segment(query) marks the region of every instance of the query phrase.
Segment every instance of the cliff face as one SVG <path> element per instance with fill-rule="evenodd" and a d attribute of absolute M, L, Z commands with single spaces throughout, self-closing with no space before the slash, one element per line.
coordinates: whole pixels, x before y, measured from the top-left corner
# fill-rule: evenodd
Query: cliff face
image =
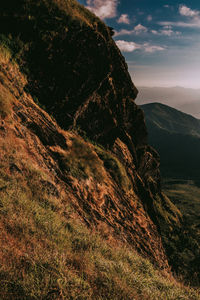
<path fill-rule="evenodd" d="M 164 199 L 160 189 L 159 158 L 155 150 L 147 145 L 147 135 L 143 114 L 134 101 L 138 92 L 130 78 L 124 59 L 111 37 L 110 30 L 97 18 L 73 1 L 66 2 L 58 1 L 47 2 L 21 1 L 12 11 L 12 5 L 7 0 L 4 4 L 4 12 L 1 16 L 2 27 L 1 43 L 4 50 L 1 60 L 0 78 L 2 99 L 9 94 L 8 111 L 2 115 L 2 122 L 0 130 L 1 140 L 1 154 L 5 172 L 11 176 L 28 181 L 30 174 L 28 165 L 46 175 L 48 179 L 41 178 L 38 185 L 45 187 L 45 191 L 57 197 L 62 197 L 66 203 L 71 203 L 79 216 L 90 228 L 96 228 L 111 239 L 127 242 L 162 268 L 169 269 L 167 260 L 158 231 L 157 215 L 153 204 L 156 198 Z M 47 113 L 34 103 L 33 99 L 45 106 Z M 13 56 L 20 67 L 10 62 Z M 80 136 L 77 132 L 88 137 L 90 141 Z M 47 112 L 53 114 L 55 121 L 50 117 Z M 26 78 L 21 72 L 26 72 Z M 178 213 L 175 217 L 178 223 Z M 12 17 L 12 23 L 8 22 Z"/>
<path fill-rule="evenodd" d="M 1 97 L 10 97 L 10 113 L 2 120 L 0 132 L 1 138 L 1 157 L 4 182 L 2 189 L 9 184 L 10 179 L 5 178 L 5 174 L 22 181 L 29 180 L 32 168 L 43 175 L 38 181 L 38 189 L 44 189 L 51 195 L 63 198 L 66 203 L 72 204 L 80 218 L 85 221 L 89 227 L 98 229 L 110 239 L 127 242 L 140 252 L 149 257 L 159 266 L 163 268 L 168 268 L 167 261 L 157 229 L 143 207 L 142 194 L 148 196 L 143 182 L 134 166 L 133 158 L 127 146 L 118 138 L 114 144 L 114 150 L 116 154 L 83 140 L 80 136 L 73 132 L 61 130 L 57 124 L 41 109 L 34 103 L 31 95 L 24 92 L 24 85 L 26 81 L 19 71 L 17 67 L 10 64 L 1 64 Z"/>

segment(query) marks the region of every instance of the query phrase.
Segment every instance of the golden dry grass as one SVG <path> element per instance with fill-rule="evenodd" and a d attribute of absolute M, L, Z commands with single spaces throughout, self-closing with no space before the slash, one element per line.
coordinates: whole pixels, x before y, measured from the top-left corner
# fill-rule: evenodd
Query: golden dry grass
<path fill-rule="evenodd" d="M 1 163 L 0 182 L 0 238 L 1 242 L 0 253 L 0 276 L 1 280 L 0 299 L 133 299 L 191 299 L 200 299 L 198 293 L 177 283 L 174 279 L 155 269 L 149 261 L 139 256 L 136 252 L 122 244 L 110 244 L 97 233 L 87 229 L 85 225 L 73 217 L 76 215 L 64 199 L 50 195 L 43 185 L 43 180 L 50 180 L 47 175 L 34 168 L 27 167 L 27 179 L 23 174 L 11 175 L 5 173 L 5 169 Z M 18 157 L 13 154 L 13 158 Z"/>

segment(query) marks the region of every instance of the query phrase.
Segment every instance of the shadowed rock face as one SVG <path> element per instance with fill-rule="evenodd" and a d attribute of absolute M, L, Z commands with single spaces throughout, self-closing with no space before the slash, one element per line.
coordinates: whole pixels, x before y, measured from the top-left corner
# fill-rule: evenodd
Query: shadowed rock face
<path fill-rule="evenodd" d="M 112 39 L 110 30 L 97 18 L 88 12 L 84 20 L 79 16 L 75 18 L 69 4 L 59 5 L 59 1 L 52 1 L 49 7 L 44 1 L 40 1 L 36 4 L 30 0 L 22 1 L 11 10 L 12 3 L 5 2 L 1 30 L 16 36 L 20 35 L 21 42 L 26 45 L 24 51 L 20 57 L 20 63 L 29 70 L 28 79 L 28 88 L 49 111 L 53 113 L 60 125 L 66 129 L 72 126 L 80 126 L 92 138 L 104 144 L 112 145 L 117 136 L 129 136 L 134 140 L 134 144 L 146 144 L 146 133 L 142 114 L 133 101 L 137 95 L 137 90 L 132 82 L 124 59 L 119 50 Z M 85 15 L 85 9 L 80 12 Z"/>
<path fill-rule="evenodd" d="M 163 268 L 168 268 L 168 264 L 156 226 L 157 219 L 153 206 L 154 197 L 161 195 L 160 187 L 159 160 L 158 154 L 147 143 L 147 134 L 142 110 L 133 102 L 137 95 L 137 90 L 132 82 L 124 59 L 111 37 L 110 30 L 98 19 L 82 8 L 78 16 L 74 17 L 76 11 L 66 2 L 52 1 L 48 7 L 45 1 L 41 1 L 36 5 L 34 1 L 27 1 L 25 6 L 21 5 L 17 11 L 5 10 L 3 21 L 3 25 L 8 25 L 9 18 L 14 16 L 15 28 L 2 26 L 4 35 L 11 33 L 19 48 L 25 46 L 17 59 L 22 70 L 27 70 L 27 81 L 22 87 L 13 79 L 21 76 L 20 72 L 2 64 L 1 71 L 8 80 L 7 87 L 15 94 L 14 109 L 15 130 L 4 123 L 5 130 L 11 131 L 14 136 L 21 134 L 21 138 L 25 141 L 24 152 L 33 154 L 27 155 L 27 159 L 31 159 L 52 176 L 53 185 L 59 190 L 65 191 L 65 195 L 88 225 L 97 227 L 105 223 L 113 237 L 130 243 L 142 253 L 149 256 L 156 264 Z M 47 111 L 53 114 L 58 124 L 64 129 L 78 128 L 85 132 L 90 139 L 103 145 L 125 169 L 125 173 L 130 183 L 128 190 L 118 184 L 103 158 L 104 154 L 98 152 L 92 144 L 82 141 L 85 147 L 92 150 L 91 157 L 103 172 L 97 181 L 94 174 L 89 174 L 86 179 L 78 180 L 75 175 L 71 174 L 65 168 L 62 157 L 69 154 L 72 139 L 82 139 L 71 133 L 62 131 L 56 123 L 43 111 L 32 102 L 31 97 L 36 96 L 41 104 L 45 105 Z M 23 31 L 24 22 L 29 24 Z M 80 7 L 75 3 L 75 7 Z M 17 38 L 20 31 L 21 35 Z"/>
<path fill-rule="evenodd" d="M 0 94 L 4 90 L 8 95 L 12 95 L 11 111 L 9 115 L 2 120 L 0 131 L 0 152 L 3 170 L 12 177 L 12 176 L 20 182 L 29 181 L 30 172 L 29 168 L 37 170 L 38 174 L 43 174 L 44 179 L 37 179 L 37 190 L 45 189 L 49 195 L 63 199 L 64 203 L 72 205 L 77 213 L 76 218 L 80 218 L 92 229 L 97 229 L 107 239 L 129 244 L 140 253 L 149 257 L 151 261 L 161 268 L 169 270 L 166 256 L 156 226 L 153 222 L 152 196 L 136 169 L 133 156 L 124 142 L 117 138 L 114 143 L 112 152 L 83 140 L 79 135 L 70 131 L 63 131 L 49 115 L 35 104 L 31 96 L 23 90 L 27 82 L 16 67 L 9 63 L 0 65 L 0 75 Z M 79 174 L 80 170 L 77 166 L 77 157 L 80 162 L 85 162 L 84 172 Z M 121 176 L 121 182 L 116 179 L 115 172 Z M 144 155 L 152 155 L 146 151 Z M 115 163 L 113 170 L 111 163 Z M 77 174 L 73 172 L 76 167 Z M 116 161 L 119 166 L 116 168 Z"/>

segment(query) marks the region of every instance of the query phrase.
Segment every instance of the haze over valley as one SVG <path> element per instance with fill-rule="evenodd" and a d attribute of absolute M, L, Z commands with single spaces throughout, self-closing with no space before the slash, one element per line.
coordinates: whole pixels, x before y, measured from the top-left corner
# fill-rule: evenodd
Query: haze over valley
<path fill-rule="evenodd" d="M 199 119 L 200 119 L 200 89 L 196 89 L 180 87 L 137 87 L 139 92 L 135 102 L 139 105 L 151 103 L 156 102 L 168 105 L 181 111 L 185 113 L 190 114 L 195 117 Z"/>

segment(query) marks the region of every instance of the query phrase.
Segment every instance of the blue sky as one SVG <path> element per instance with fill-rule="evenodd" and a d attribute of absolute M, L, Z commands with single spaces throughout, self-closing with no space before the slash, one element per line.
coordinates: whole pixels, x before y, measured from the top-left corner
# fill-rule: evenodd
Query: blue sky
<path fill-rule="evenodd" d="M 78 0 L 100 17 L 108 25 L 114 28 L 115 32 L 114 39 L 125 57 L 128 64 L 130 73 L 136 86 L 179 86 L 196 88 L 200 88 L 200 0 L 186 0 L 182 2 L 175 0 L 163 1 L 165 0 Z"/>

